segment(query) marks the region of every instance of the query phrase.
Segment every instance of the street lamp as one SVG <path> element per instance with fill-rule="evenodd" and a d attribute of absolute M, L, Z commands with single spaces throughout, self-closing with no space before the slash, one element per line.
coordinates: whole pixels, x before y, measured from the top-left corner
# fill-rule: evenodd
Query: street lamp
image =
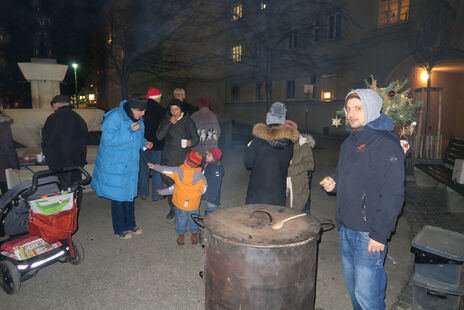
<path fill-rule="evenodd" d="M 78 98 L 77 81 L 77 70 L 78 64 L 74 63 L 73 62 L 72 66 L 74 70 L 75 86 L 75 95 L 76 103 L 76 107 L 79 108 Z"/>

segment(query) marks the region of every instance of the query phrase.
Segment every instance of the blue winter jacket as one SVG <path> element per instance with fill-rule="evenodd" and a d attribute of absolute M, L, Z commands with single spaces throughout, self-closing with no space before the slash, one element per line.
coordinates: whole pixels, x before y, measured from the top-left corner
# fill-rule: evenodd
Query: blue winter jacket
<path fill-rule="evenodd" d="M 137 195 L 138 178 L 139 168 L 139 157 L 140 151 L 147 140 L 144 137 L 144 127 L 143 118 L 137 121 L 142 125 L 139 130 L 134 132 L 131 128 L 132 121 L 125 112 L 123 107 L 127 100 L 121 102 L 120 106 L 104 114 L 103 119 L 102 134 L 95 166 L 92 178 L 91 186 L 98 195 L 116 201 L 132 201 Z"/>
<path fill-rule="evenodd" d="M 204 169 L 203 173 L 206 179 L 208 186 L 207 191 L 203 194 L 202 199 L 214 204 L 220 205 L 221 190 L 222 184 L 222 179 L 224 175 L 224 169 L 220 161 L 215 163 L 208 163 Z"/>
<path fill-rule="evenodd" d="M 350 229 L 369 233 L 370 238 L 385 244 L 395 228 L 397 219 L 404 203 L 404 153 L 396 136 L 386 130 L 394 129 L 390 118 L 382 114 L 379 118 L 361 128 L 353 129 L 349 128 L 350 134 L 345 140 L 342 145 L 336 172 L 333 177 L 336 183 L 337 203 L 336 220 L 339 227 L 343 225 Z"/>

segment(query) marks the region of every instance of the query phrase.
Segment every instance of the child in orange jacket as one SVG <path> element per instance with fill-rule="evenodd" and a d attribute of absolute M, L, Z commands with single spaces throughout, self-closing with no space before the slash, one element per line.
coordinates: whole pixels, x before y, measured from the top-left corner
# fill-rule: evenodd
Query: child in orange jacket
<path fill-rule="evenodd" d="M 187 154 L 184 164 L 177 167 L 171 167 L 151 164 L 153 163 L 148 163 L 149 168 L 157 171 L 173 179 L 175 184 L 167 188 L 157 191 L 161 195 L 173 195 L 172 201 L 176 208 L 176 231 L 178 235 L 177 240 L 178 245 L 184 245 L 184 237 L 187 227 L 187 223 L 190 223 L 191 240 L 193 244 L 197 244 L 198 240 L 199 226 L 189 217 L 193 213 L 199 213 L 199 208 L 202 195 L 206 192 L 207 186 L 207 182 L 201 170 L 202 157 L 197 151 L 192 151 Z"/>

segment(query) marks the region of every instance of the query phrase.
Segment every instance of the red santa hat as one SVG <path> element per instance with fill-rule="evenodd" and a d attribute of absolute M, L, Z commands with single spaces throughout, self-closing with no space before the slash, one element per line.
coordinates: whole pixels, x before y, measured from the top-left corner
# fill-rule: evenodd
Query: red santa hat
<path fill-rule="evenodd" d="M 147 101 L 149 99 L 156 99 L 161 97 L 162 96 L 162 92 L 158 89 L 156 88 L 150 87 L 147 93 L 146 97 Z"/>

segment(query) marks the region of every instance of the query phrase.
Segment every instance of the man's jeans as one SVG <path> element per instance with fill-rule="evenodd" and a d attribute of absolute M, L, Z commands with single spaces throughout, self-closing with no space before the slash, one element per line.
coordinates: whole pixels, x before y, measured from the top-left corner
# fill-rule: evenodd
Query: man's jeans
<path fill-rule="evenodd" d="M 219 205 L 209 202 L 205 200 L 202 200 L 202 202 L 204 209 L 204 213 L 205 217 L 208 213 L 210 213 L 219 209 Z"/>
<path fill-rule="evenodd" d="M 111 208 L 113 228 L 115 234 L 120 234 L 125 231 L 133 229 L 136 225 L 135 221 L 134 206 L 134 201 L 126 201 L 122 202 L 113 200 L 111 200 Z"/>
<path fill-rule="evenodd" d="M 385 251 L 368 254 L 369 233 L 352 230 L 342 226 L 340 230 L 340 240 L 344 278 L 346 286 L 351 297 L 354 310 L 385 310 L 385 303 L 386 275 L 384 269 L 384 261 L 387 250 L 386 244 Z"/>
<path fill-rule="evenodd" d="M 144 199 L 148 196 L 149 192 L 149 180 L 150 170 L 147 163 L 160 164 L 161 157 L 162 151 L 147 150 L 145 151 L 141 151 L 140 156 L 139 186 L 139 191 L 140 197 Z M 156 193 L 156 190 L 163 188 L 162 184 L 161 175 L 159 172 L 152 170 L 152 200 L 158 200 L 162 197 Z"/>
<path fill-rule="evenodd" d="M 175 207 L 176 217 L 176 233 L 181 234 L 185 234 L 187 227 L 188 222 L 190 226 L 190 232 L 193 233 L 198 233 L 200 229 L 199 228 L 197 224 L 191 219 L 190 215 L 194 213 L 199 213 L 199 207 L 195 210 L 191 211 L 185 211 Z"/>

